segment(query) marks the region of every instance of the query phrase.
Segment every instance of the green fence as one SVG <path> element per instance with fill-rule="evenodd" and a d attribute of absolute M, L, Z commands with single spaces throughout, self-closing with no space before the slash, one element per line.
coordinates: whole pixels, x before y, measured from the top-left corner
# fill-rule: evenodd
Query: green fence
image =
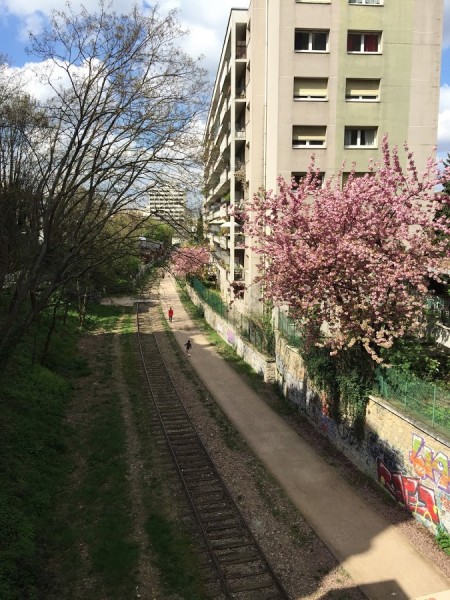
<path fill-rule="evenodd" d="M 218 314 L 223 318 L 227 319 L 228 315 L 228 308 L 225 302 L 219 297 L 217 293 L 207 288 L 197 279 L 192 279 L 191 284 L 199 297 L 206 303 Z"/>
<path fill-rule="evenodd" d="M 374 394 L 385 399 L 392 404 L 419 421 L 433 428 L 438 428 L 450 433 L 450 394 L 447 390 L 440 388 L 435 384 L 422 380 L 393 368 L 378 368 L 375 373 Z M 283 312 L 279 311 L 278 318 L 278 329 L 285 339 L 294 347 L 301 348 L 301 326 Z"/>
<path fill-rule="evenodd" d="M 216 292 L 207 288 L 198 279 L 194 279 L 190 282 L 198 296 L 220 316 L 226 320 L 236 328 L 242 336 L 246 339 L 260 351 L 271 356 L 274 356 L 274 338 L 273 331 L 266 331 L 259 323 L 243 314 L 233 308 L 229 308 Z"/>
<path fill-rule="evenodd" d="M 434 428 L 440 428 L 448 432 L 450 431 L 450 393 L 431 382 L 424 381 L 411 375 L 392 368 L 387 369 L 377 368 L 375 376 L 375 387 L 374 392 L 416 419 Z"/>
<path fill-rule="evenodd" d="M 299 348 L 301 347 L 301 342 L 302 338 L 300 325 L 279 309 L 278 314 L 278 328 L 283 337 L 293 346 Z"/>

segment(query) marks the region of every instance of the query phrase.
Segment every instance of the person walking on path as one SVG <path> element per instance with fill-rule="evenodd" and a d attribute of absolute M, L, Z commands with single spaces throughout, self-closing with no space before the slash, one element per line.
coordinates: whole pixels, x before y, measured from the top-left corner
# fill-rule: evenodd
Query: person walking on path
<path fill-rule="evenodd" d="M 173 316 L 174 312 L 172 307 L 170 307 L 168 311 L 168 314 L 169 322 L 172 322 L 173 320 Z"/>
<path fill-rule="evenodd" d="M 187 348 L 186 349 L 187 355 L 190 356 L 190 352 L 192 345 L 192 344 L 189 338 L 186 344 L 183 345 Z"/>

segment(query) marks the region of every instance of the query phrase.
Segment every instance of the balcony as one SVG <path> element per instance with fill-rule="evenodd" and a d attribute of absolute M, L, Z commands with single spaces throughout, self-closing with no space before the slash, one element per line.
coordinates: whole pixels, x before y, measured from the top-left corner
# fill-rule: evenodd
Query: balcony
<path fill-rule="evenodd" d="M 246 42 L 244 41 L 242 42 L 237 42 L 236 51 L 236 60 L 246 60 L 247 56 L 247 51 Z"/>

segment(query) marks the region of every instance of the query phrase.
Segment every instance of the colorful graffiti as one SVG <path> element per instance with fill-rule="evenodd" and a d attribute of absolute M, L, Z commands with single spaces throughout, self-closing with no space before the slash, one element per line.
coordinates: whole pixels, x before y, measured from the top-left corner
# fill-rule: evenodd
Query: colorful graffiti
<path fill-rule="evenodd" d="M 440 519 L 434 491 L 421 484 L 419 479 L 407 476 L 399 472 L 391 472 L 386 466 L 380 458 L 377 458 L 377 466 L 378 480 L 389 493 L 409 511 L 420 518 L 427 526 L 440 524 Z"/>
<path fill-rule="evenodd" d="M 449 460 L 447 456 L 442 452 L 434 452 L 430 447 L 425 444 L 425 440 L 417 434 L 413 434 L 412 445 L 412 450 L 409 454 L 410 461 L 416 474 L 423 480 L 429 479 L 441 489 L 445 491 L 450 491 Z"/>

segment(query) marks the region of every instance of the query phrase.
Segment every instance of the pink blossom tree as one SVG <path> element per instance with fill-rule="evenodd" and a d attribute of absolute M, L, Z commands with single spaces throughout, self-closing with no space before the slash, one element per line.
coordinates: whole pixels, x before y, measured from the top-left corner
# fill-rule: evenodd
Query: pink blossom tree
<path fill-rule="evenodd" d="M 376 361 L 380 347 L 390 347 L 395 339 L 407 333 L 413 335 L 420 332 L 426 297 L 428 277 L 438 278 L 442 263 L 449 255 L 449 220 L 442 209 L 450 200 L 447 195 L 436 191 L 436 186 L 450 180 L 450 168 L 440 172 L 436 161 L 429 159 L 424 174 L 418 174 L 412 154 L 405 145 L 409 165 L 405 171 L 401 166 L 397 148 L 390 150 L 386 136 L 382 143 L 383 157 L 380 163 L 370 162 L 367 175 L 358 178 L 353 170 L 342 190 L 339 176 L 322 187 L 313 158 L 307 175 L 299 184 L 278 179 L 279 191 L 257 194 L 246 210 L 246 233 L 251 237 L 253 250 L 261 255 L 259 280 L 262 284 L 264 296 L 279 305 L 287 304 L 293 317 L 301 321 L 307 330 L 315 332 L 315 342 L 320 331 L 325 331 L 322 341 L 333 353 L 360 343 Z"/>
<path fill-rule="evenodd" d="M 171 258 L 171 270 L 175 276 L 181 278 L 190 275 L 200 275 L 211 260 L 210 252 L 203 246 L 187 246 L 173 251 Z"/>

